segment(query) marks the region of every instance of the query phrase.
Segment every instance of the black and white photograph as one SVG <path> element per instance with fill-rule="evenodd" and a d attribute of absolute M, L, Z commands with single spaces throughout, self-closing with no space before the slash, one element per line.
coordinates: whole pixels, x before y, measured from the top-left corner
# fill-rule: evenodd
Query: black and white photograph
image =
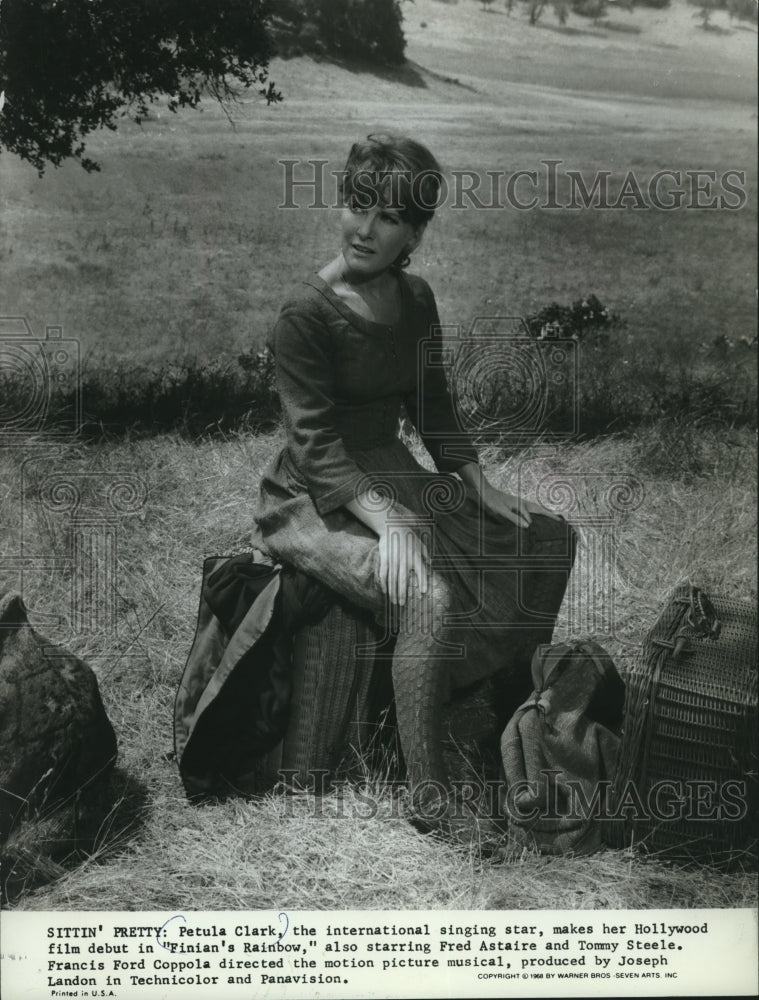
<path fill-rule="evenodd" d="M 0 0 L 0 985 L 4 997 L 225 998 L 753 995 L 757 982 L 758 719 L 757 714 L 757 4 L 744 0 Z"/>

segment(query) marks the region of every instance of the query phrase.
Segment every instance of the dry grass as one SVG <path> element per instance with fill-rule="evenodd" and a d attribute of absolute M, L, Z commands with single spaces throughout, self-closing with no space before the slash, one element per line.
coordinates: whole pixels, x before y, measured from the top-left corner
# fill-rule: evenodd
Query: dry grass
<path fill-rule="evenodd" d="M 127 469 L 143 477 L 150 491 L 143 511 L 122 521 L 119 533 L 120 634 L 67 634 L 69 568 L 26 574 L 24 592 L 34 620 L 62 612 L 62 627 L 40 626 L 53 640 L 64 641 L 93 664 L 120 743 L 120 780 L 131 802 L 142 801 L 137 828 L 78 868 L 16 901 L 19 909 L 264 909 L 274 907 L 320 909 L 613 908 L 744 906 L 754 903 L 755 877 L 749 874 L 721 874 L 705 869 L 686 870 L 621 851 L 606 850 L 591 859 L 549 859 L 529 854 L 496 863 L 472 851 L 418 834 L 403 818 L 403 800 L 376 775 L 365 774 L 366 786 L 348 785 L 319 801 L 313 795 L 191 806 L 185 799 L 171 753 L 173 696 L 193 634 L 200 565 L 205 555 L 238 550 L 251 542 L 253 500 L 261 467 L 280 441 L 279 434 L 188 444 L 173 437 L 66 449 L 44 471 L 88 472 L 102 478 Z M 623 666 L 656 615 L 666 592 L 683 576 L 747 599 L 754 598 L 755 478 L 749 432 L 697 433 L 687 427 L 650 429 L 633 437 L 551 449 L 537 447 L 520 458 L 485 454 L 492 477 L 503 485 L 522 484 L 530 495 L 543 477 L 592 484 L 594 473 L 637 476 L 645 490 L 638 509 L 616 515 L 616 548 L 610 566 L 584 565 L 589 550 L 581 550 L 578 571 L 610 575 L 616 605 L 612 632 L 592 632 Z M 12 484 L 1 500 L 3 522 L 13 528 L 6 536 L 6 553 L 17 551 L 22 529 L 18 488 L 29 449 L 2 455 L 3 482 Z M 45 522 L 31 489 L 24 506 L 27 552 L 66 555 L 66 525 Z M 593 609 L 564 607 L 558 632 L 585 633 Z M 601 495 L 578 487 L 582 512 L 597 512 Z M 26 463 L 26 478 L 33 482 L 35 465 Z M 669 457 L 667 474 L 661 467 L 662 448 Z"/>
<path fill-rule="evenodd" d="M 624 659 L 640 640 L 642 623 L 653 621 L 664 598 L 684 578 L 737 599 L 752 600 L 756 593 L 756 565 L 751 556 L 755 543 L 755 499 L 750 477 L 754 474 L 755 456 L 750 431 L 705 431 L 685 422 L 678 425 L 663 422 L 627 437 L 611 437 L 569 448 L 546 448 L 543 454 L 511 456 L 499 468 L 498 485 L 554 501 L 554 507 L 579 524 L 583 545 L 575 570 L 576 602 L 565 602 L 558 633 L 593 634 L 609 645 L 610 651 Z M 618 501 L 610 500 L 609 490 L 618 485 Z M 608 549 L 599 544 L 604 537 L 611 540 Z M 576 490 L 576 501 L 566 490 Z"/>

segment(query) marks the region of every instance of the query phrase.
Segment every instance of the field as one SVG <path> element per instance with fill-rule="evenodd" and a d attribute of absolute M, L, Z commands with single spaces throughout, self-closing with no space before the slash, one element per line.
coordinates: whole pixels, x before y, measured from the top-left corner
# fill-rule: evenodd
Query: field
<path fill-rule="evenodd" d="M 91 177 L 72 164 L 43 176 L 2 155 L 1 314 L 26 317 L 36 337 L 53 324 L 80 342 L 84 388 L 180 368 L 188 359 L 234 365 L 240 353 L 261 348 L 289 286 L 335 253 L 333 212 L 307 209 L 307 192 L 295 193 L 300 210 L 278 209 L 283 200 L 283 159 L 323 158 L 340 170 L 350 141 L 372 129 L 403 130 L 428 143 L 450 171 L 539 171 L 543 160 L 560 160 L 557 200 L 565 201 L 568 171 L 610 170 L 615 192 L 631 169 L 644 185 L 659 170 L 744 171 L 746 204 L 736 209 L 441 209 L 412 264 L 435 288 L 443 322 L 468 329 L 477 316 L 522 315 L 592 294 L 626 321 L 607 345 L 582 350 L 578 384 L 589 407 L 607 398 L 606 432 L 581 424 L 585 439 L 515 454 L 497 443 L 485 447 L 482 459 L 496 484 L 532 488 L 543 475 L 637 477 L 644 486 L 641 506 L 620 518 L 609 564 L 584 563 L 585 601 L 563 610 L 558 635 L 593 634 L 624 668 L 671 588 L 683 578 L 755 601 L 755 441 L 751 426 L 755 387 L 755 30 L 714 14 L 712 31 L 702 30 L 691 6 L 620 11 L 600 25 L 575 17 L 562 29 L 549 11 L 531 28 L 522 11 L 420 0 L 405 6 L 408 66 L 380 73 L 301 58 L 275 61 L 271 71 L 286 100 L 272 109 L 247 98 L 231 109 L 234 129 L 218 107 L 173 116 L 159 105 L 147 123 L 92 138 L 91 150 L 103 171 Z M 391 798 L 377 785 L 373 792 L 377 815 L 364 820 L 328 797 L 318 818 L 313 796 L 192 808 L 185 800 L 170 753 L 173 696 L 192 637 L 203 556 L 238 551 L 251 542 L 253 501 L 261 469 L 283 438 L 280 428 L 190 436 L 191 419 L 167 429 L 122 426 L 94 410 L 84 392 L 89 437 L 57 445 L 42 431 L 2 449 L 2 588 L 22 585 L 14 556 L 26 554 L 23 594 L 40 629 L 92 662 L 119 739 L 123 813 L 134 812 L 135 826 L 84 865 L 23 896 L 13 905 L 28 909 L 588 908 L 748 906 L 755 902 L 755 876 L 676 868 L 662 860 L 607 849 L 592 860 L 524 857 L 503 865 L 420 835 L 393 813 Z M 139 512 L 118 523 L 118 633 L 72 634 L 67 526 L 25 501 L 27 487 L 52 469 L 64 478 L 84 472 L 97 484 L 128 471 L 145 483 L 148 497 Z M 637 398 L 644 400 L 633 424 L 622 419 Z"/>

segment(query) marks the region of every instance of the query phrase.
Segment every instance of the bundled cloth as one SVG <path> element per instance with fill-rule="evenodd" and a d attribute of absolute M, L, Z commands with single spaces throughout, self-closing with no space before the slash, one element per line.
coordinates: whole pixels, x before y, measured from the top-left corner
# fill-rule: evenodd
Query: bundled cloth
<path fill-rule="evenodd" d="M 501 748 L 507 786 L 505 807 L 514 841 L 549 854 L 590 853 L 601 846 L 601 824 L 594 814 L 604 809 L 603 796 L 609 794 L 619 749 L 625 691 L 624 684 L 609 654 L 593 640 L 575 640 L 552 646 L 538 646 L 532 661 L 533 695 L 519 707 L 504 731 Z"/>
<path fill-rule="evenodd" d="M 190 797 L 200 798 L 227 790 L 258 791 L 248 785 L 262 757 L 282 740 L 288 723 L 292 691 L 291 637 L 296 626 L 319 621 L 327 613 L 334 595 L 314 580 L 298 572 L 286 570 L 256 551 L 233 557 L 210 557 L 204 561 L 196 634 L 175 699 L 174 724 L 175 750 L 184 787 Z"/>
<path fill-rule="evenodd" d="M 64 648 L 53 645 L 30 625 L 25 604 L 17 592 L 0 595 L 0 898 L 9 899 L 35 885 L 60 875 L 68 862 L 76 862 L 102 842 L 102 825 L 114 806 L 110 776 L 117 754 L 116 736 L 103 704 L 96 676 L 89 666 Z"/>

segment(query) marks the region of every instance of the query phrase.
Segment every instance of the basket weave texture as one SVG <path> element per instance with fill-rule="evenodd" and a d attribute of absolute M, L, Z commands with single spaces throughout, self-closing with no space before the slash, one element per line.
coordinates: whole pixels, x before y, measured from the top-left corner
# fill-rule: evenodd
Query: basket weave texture
<path fill-rule="evenodd" d="M 289 719 L 284 739 L 258 763 L 254 785 L 257 793 L 267 792 L 281 779 L 296 790 L 326 790 L 339 765 L 348 766 L 368 751 L 377 735 L 379 716 L 390 700 L 392 690 L 381 660 L 377 661 L 373 655 L 357 655 L 357 650 L 366 645 L 370 647 L 377 641 L 378 631 L 369 614 L 336 602 L 320 622 L 302 627 L 293 638 L 292 673 L 293 688 Z"/>
<path fill-rule="evenodd" d="M 716 595 L 709 602 L 722 626 L 716 639 L 700 633 L 690 622 L 694 589 L 688 583 L 680 585 L 670 596 L 661 615 L 646 639 L 628 677 L 624 727 L 614 784 L 614 798 L 622 817 L 606 823 L 605 840 L 619 847 L 634 845 L 682 861 L 698 861 L 724 867 L 737 861 L 755 863 L 759 817 L 759 785 L 757 781 L 757 618 L 755 606 Z M 631 784 L 645 808 L 619 809 L 622 800 L 629 804 Z"/>

